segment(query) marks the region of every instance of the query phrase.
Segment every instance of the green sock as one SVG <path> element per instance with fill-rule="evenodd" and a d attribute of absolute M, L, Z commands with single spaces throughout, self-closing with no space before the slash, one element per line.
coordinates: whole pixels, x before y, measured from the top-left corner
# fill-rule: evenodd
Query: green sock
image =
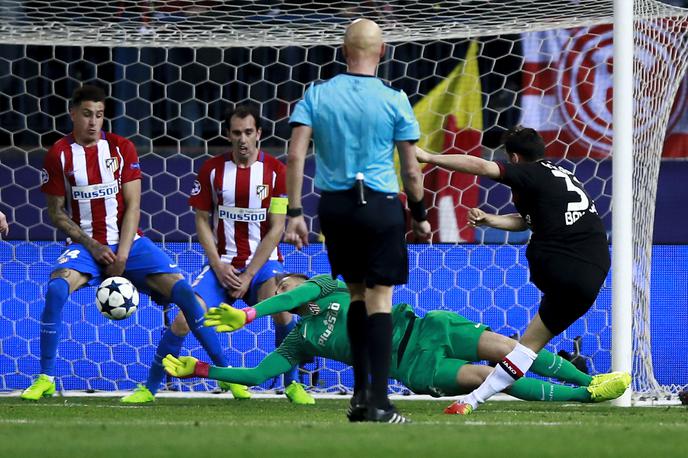
<path fill-rule="evenodd" d="M 555 378 L 561 381 L 571 383 L 579 386 L 588 387 L 592 380 L 592 376 L 586 374 L 579 370 L 570 362 L 544 349 L 537 353 L 539 354 L 529 370 L 537 374 L 542 376 Z"/>
<path fill-rule="evenodd" d="M 532 401 L 560 401 L 591 402 L 590 394 L 585 387 L 575 387 L 547 382 L 532 378 L 522 377 L 504 392 L 521 400 Z"/>

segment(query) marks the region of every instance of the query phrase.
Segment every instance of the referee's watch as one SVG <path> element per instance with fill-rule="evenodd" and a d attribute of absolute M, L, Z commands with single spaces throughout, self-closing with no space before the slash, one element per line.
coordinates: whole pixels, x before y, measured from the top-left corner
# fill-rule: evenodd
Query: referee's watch
<path fill-rule="evenodd" d="M 295 217 L 302 216 L 303 214 L 303 208 L 300 207 L 296 208 L 289 208 L 288 206 L 287 211 L 287 216 L 291 217 Z"/>

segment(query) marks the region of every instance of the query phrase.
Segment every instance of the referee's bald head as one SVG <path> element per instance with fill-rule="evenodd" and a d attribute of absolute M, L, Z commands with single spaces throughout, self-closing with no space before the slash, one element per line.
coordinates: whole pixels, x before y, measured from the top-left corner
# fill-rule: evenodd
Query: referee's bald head
<path fill-rule="evenodd" d="M 344 47 L 347 57 L 355 57 L 380 56 L 383 44 L 381 29 L 374 21 L 367 19 L 357 19 L 347 27 L 344 40 Z"/>

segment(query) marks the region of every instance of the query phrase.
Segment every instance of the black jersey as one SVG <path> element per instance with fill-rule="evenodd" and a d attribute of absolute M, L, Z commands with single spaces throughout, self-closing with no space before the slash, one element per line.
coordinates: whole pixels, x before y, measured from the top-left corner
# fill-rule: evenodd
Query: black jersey
<path fill-rule="evenodd" d="M 542 160 L 534 162 L 517 164 L 497 162 L 502 175 L 497 180 L 511 187 L 514 205 L 532 231 L 528 253 L 539 252 L 560 253 L 597 265 L 608 270 L 610 262 L 605 228 L 598 214 L 593 201 L 573 173 L 547 160 Z"/>

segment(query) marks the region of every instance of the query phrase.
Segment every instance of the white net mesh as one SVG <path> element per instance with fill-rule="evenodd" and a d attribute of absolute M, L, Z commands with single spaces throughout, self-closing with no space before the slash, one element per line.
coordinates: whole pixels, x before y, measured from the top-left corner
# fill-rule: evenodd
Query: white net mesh
<path fill-rule="evenodd" d="M 47 278 L 61 246 L 43 211 L 45 201 L 38 190 L 43 154 L 49 145 L 71 129 L 66 104 L 73 90 L 85 81 L 107 87 L 109 129 L 133 140 L 139 152 L 144 175 L 141 225 L 145 233 L 167 249 L 191 277 L 201 270 L 203 251 L 193 240 L 194 220 L 186 200 L 201 161 L 228 148 L 223 133 L 223 115 L 229 104 L 248 101 L 260 104 L 265 123 L 261 148 L 283 159 L 289 134 L 288 115 L 310 81 L 331 77 L 345 69 L 338 48 L 345 26 L 355 17 L 366 16 L 378 19 L 390 44 L 378 74 L 409 94 L 423 131 L 422 146 L 441 154 L 465 153 L 501 160 L 498 144 L 502 131 L 519 123 L 540 129 L 548 143 L 548 154 L 580 177 L 609 229 L 611 222 L 611 146 L 612 2 L 599 0 L 394 2 L 237 2 L 193 1 L 165 2 L 24 2 L 0 0 L 0 208 L 12 218 L 11 240 L 0 242 L 0 389 L 24 388 L 38 369 L 38 324 Z M 669 363 L 688 343 L 652 337 L 672 334 L 672 323 L 652 324 L 669 312 L 672 290 L 654 282 L 658 274 L 670 284 L 677 274 L 669 269 L 653 276 L 653 258 L 668 259 L 686 255 L 677 248 L 653 245 L 652 233 L 658 177 L 666 132 L 682 135 L 686 54 L 684 11 L 649 0 L 637 1 L 636 48 L 634 214 L 634 390 L 644 396 L 661 396 L 688 384 L 688 374 Z M 520 333 L 537 309 L 539 293 L 528 281 L 524 247 L 528 235 L 468 228 L 465 211 L 473 206 L 500 213 L 513 211 L 508 190 L 490 181 L 426 169 L 426 186 L 435 244 L 412 246 L 410 283 L 396 290 L 395 301 L 412 303 L 421 314 L 434 309 L 451 309 L 507 335 Z M 142 381 L 167 318 L 144 300 L 135 317 L 120 323 L 105 321 L 93 306 L 92 288 L 74 294 L 64 310 L 64 341 L 59 347 L 57 371 L 64 389 L 127 389 Z M 592 372 L 610 370 L 610 287 L 608 283 L 590 313 L 553 342 L 551 350 L 572 350 L 574 337 L 582 336 L 582 351 Z M 274 347 L 272 324 L 266 319 L 224 340 L 232 365 L 254 365 Z M 342 364 L 318 361 L 308 366 L 307 381 L 331 392 L 351 386 L 351 372 Z M 315 244 L 303 254 L 286 248 L 286 270 L 316 274 L 329 270 L 322 246 Z M 315 211 L 318 195 L 308 177 L 304 202 L 315 242 L 319 229 Z M 194 355 L 205 356 L 191 337 L 187 346 Z M 306 174 L 312 178 L 313 162 L 310 156 Z"/>

